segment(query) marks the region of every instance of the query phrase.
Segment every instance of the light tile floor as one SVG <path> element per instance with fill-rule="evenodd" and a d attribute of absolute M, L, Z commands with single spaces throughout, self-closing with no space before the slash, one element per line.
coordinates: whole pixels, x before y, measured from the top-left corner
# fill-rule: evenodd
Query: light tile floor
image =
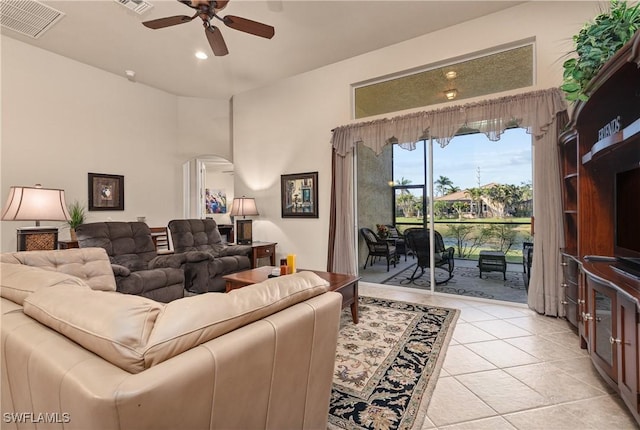
<path fill-rule="evenodd" d="M 360 282 L 360 295 L 442 306 L 461 310 L 436 387 L 430 402 L 422 429 L 524 430 L 571 429 L 640 429 L 619 397 L 601 378 L 593 366 L 586 352 L 580 349 L 577 336 L 565 320 L 542 316 L 522 305 L 430 293 L 415 289 Z"/>

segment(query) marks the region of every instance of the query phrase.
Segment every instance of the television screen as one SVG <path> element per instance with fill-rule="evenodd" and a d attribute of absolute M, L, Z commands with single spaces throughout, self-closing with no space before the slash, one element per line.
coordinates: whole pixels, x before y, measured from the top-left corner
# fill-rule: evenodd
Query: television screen
<path fill-rule="evenodd" d="M 616 257 L 629 257 L 635 259 L 640 263 L 640 166 L 632 169 L 616 173 L 615 184 L 615 252 Z"/>

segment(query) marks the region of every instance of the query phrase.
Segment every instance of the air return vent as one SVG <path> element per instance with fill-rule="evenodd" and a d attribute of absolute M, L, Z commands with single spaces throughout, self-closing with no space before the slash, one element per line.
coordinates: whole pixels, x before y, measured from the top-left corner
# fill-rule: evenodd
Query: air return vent
<path fill-rule="evenodd" d="M 135 12 L 141 15 L 153 7 L 153 5 L 143 0 L 113 0 L 118 3 Z"/>
<path fill-rule="evenodd" d="M 30 0 L 2 0 L 0 3 L 0 23 L 3 27 L 33 38 L 37 39 L 56 23 L 65 16 L 65 14 L 39 2 Z"/>

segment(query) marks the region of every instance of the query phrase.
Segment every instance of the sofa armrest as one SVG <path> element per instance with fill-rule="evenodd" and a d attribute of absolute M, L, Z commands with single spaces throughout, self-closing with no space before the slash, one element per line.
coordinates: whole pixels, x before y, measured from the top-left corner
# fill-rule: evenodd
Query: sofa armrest
<path fill-rule="evenodd" d="M 194 263 L 213 260 L 215 258 L 213 254 L 209 252 L 203 251 L 190 251 L 183 254 L 185 257 L 185 262 Z"/>
<path fill-rule="evenodd" d="M 184 285 L 184 273 L 182 269 L 170 268 L 157 268 L 159 269 L 134 271 L 127 276 L 116 276 L 117 291 L 122 293 L 140 295 L 147 297 L 154 297 L 158 294 L 152 291 L 174 287 L 176 285 L 180 286 L 179 290 L 182 290 Z M 170 300 L 160 300 L 164 302 Z"/>
<path fill-rule="evenodd" d="M 164 268 L 183 268 L 184 263 L 195 263 L 212 260 L 214 256 L 208 252 L 200 251 L 191 251 L 187 252 L 170 255 L 161 255 L 154 258 L 150 261 L 148 267 L 149 269 Z"/>
<path fill-rule="evenodd" d="M 228 245 L 222 248 L 218 254 L 218 256 L 234 256 L 238 255 L 250 257 L 252 251 L 252 247 L 247 245 Z"/>
<path fill-rule="evenodd" d="M 112 264 L 111 266 L 113 271 L 116 278 L 121 277 L 125 277 L 129 276 L 131 272 L 127 267 L 117 264 Z"/>
<path fill-rule="evenodd" d="M 173 254 L 171 255 L 161 255 L 156 257 L 149 261 L 147 268 L 151 270 L 161 268 L 181 268 L 185 261 L 185 256 L 182 254 Z"/>

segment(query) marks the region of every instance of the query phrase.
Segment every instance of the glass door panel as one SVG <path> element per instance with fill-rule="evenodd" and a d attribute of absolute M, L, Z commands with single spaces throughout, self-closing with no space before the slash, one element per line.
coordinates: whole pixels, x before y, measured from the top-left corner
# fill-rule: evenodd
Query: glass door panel
<path fill-rule="evenodd" d="M 611 317 L 612 305 L 612 299 L 599 291 L 594 291 L 594 330 L 595 342 L 594 346 L 595 352 L 604 361 L 611 366 L 613 365 L 613 359 L 612 346 L 609 340 L 612 336 L 612 321 Z"/>

